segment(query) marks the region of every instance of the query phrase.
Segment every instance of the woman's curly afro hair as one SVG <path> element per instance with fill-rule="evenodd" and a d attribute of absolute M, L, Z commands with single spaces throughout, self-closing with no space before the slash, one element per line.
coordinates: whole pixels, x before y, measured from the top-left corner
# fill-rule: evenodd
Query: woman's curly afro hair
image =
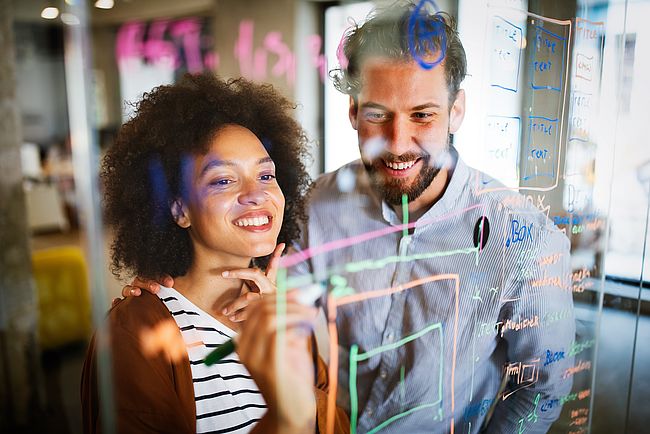
<path fill-rule="evenodd" d="M 183 195 L 182 174 L 184 163 L 191 157 L 207 153 L 212 138 L 219 129 L 228 124 L 237 124 L 250 130 L 259 138 L 277 167 L 277 181 L 285 197 L 285 214 L 278 242 L 290 243 L 299 237 L 301 221 L 304 217 L 304 198 L 310 181 L 303 162 L 307 156 L 307 139 L 299 124 L 291 117 L 290 110 L 295 107 L 286 99 L 274 91 L 271 85 L 258 85 L 241 78 L 225 81 L 210 74 L 188 75 L 175 84 L 160 86 L 145 94 L 138 104 L 135 116 L 123 125 L 116 139 L 103 161 L 100 174 L 105 191 L 104 202 L 107 222 L 114 230 L 111 271 L 117 276 L 135 274 L 149 278 L 158 278 L 165 274 L 180 276 L 187 272 L 193 260 L 193 250 L 188 232 L 175 223 L 170 210 L 170 202 Z M 268 257 L 258 259 L 258 265 L 265 266 L 269 262 Z"/>

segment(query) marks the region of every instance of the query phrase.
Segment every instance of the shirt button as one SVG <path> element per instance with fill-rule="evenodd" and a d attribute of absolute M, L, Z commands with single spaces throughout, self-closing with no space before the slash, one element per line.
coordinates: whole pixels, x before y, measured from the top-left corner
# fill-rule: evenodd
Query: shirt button
<path fill-rule="evenodd" d="M 382 370 L 381 369 L 380 374 L 381 379 L 386 379 L 387 377 L 387 372 L 384 370 Z"/>
<path fill-rule="evenodd" d="M 390 343 L 393 339 L 393 334 L 392 332 L 388 332 L 386 336 L 386 338 Z"/>
<path fill-rule="evenodd" d="M 373 412 L 373 411 L 371 407 L 367 407 L 365 411 L 368 416 L 372 416 Z"/>

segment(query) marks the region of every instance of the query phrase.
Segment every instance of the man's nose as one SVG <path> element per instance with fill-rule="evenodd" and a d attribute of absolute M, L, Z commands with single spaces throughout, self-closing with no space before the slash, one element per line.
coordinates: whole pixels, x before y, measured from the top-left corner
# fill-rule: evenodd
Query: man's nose
<path fill-rule="evenodd" d="M 258 182 L 254 182 L 246 182 L 238 198 L 239 203 L 243 205 L 259 205 L 266 201 L 266 194 L 261 186 Z"/>
<path fill-rule="evenodd" d="M 407 123 L 409 121 L 398 118 L 394 118 L 387 126 L 386 137 L 387 141 L 386 145 L 387 151 L 395 155 L 400 155 L 409 150 L 411 139 L 411 126 Z"/>

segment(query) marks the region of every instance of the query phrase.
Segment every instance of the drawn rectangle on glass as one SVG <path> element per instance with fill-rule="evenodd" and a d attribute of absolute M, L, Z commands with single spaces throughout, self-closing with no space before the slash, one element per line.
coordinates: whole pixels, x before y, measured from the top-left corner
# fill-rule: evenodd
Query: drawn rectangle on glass
<path fill-rule="evenodd" d="M 548 90 L 560 92 L 562 88 L 563 84 L 564 73 L 566 69 L 566 51 L 567 47 L 566 43 L 567 39 L 538 25 L 535 28 L 535 34 L 530 65 L 531 71 L 531 88 L 534 90 Z"/>
<path fill-rule="evenodd" d="M 526 181 L 540 177 L 548 177 L 553 181 L 548 185 L 553 185 L 556 179 L 559 136 L 558 118 L 553 119 L 541 116 L 529 116 L 529 138 L 526 150 L 524 156 L 525 160 L 522 181 Z"/>
<path fill-rule="evenodd" d="M 511 395 L 520 390 L 531 386 L 538 381 L 540 359 L 538 358 L 525 363 L 522 362 L 510 363 L 506 366 L 504 374 L 509 378 L 508 385 L 502 395 L 502 400 L 506 400 Z"/>
<path fill-rule="evenodd" d="M 485 151 L 486 157 L 490 162 L 490 170 L 483 174 L 482 185 L 487 185 L 497 179 L 505 185 L 512 188 L 518 187 L 518 182 L 519 178 L 518 173 L 519 149 L 521 126 L 521 121 L 519 117 L 515 116 L 506 116 L 488 115 L 486 118 Z"/>
<path fill-rule="evenodd" d="M 579 91 L 573 91 L 571 98 L 571 116 L 569 126 L 569 141 L 574 141 L 589 142 L 590 121 L 591 115 L 592 94 Z"/>
<path fill-rule="evenodd" d="M 583 79 L 587 81 L 592 81 L 592 72 L 594 69 L 594 57 L 585 55 L 581 53 L 577 53 L 576 58 L 576 77 Z"/>
<path fill-rule="evenodd" d="M 330 382 L 334 386 L 330 388 L 328 399 L 332 405 L 336 402 L 338 380 L 337 378 L 338 342 L 336 326 L 336 312 L 340 306 L 380 297 L 384 297 L 430 283 L 438 281 L 451 280 L 454 285 L 454 322 L 450 326 L 453 331 L 452 336 L 451 375 L 449 389 L 451 393 L 451 413 L 450 426 L 454 427 L 455 389 L 455 377 L 457 342 L 459 307 L 459 298 L 460 282 L 458 274 L 443 274 L 429 276 L 389 288 L 348 295 L 337 298 L 330 296 L 327 304 L 331 307 L 328 319 L 330 334 Z M 443 330 L 442 323 L 433 323 L 421 330 L 405 337 L 394 344 L 384 345 L 368 351 L 360 355 L 355 352 L 355 344 L 350 349 L 350 371 L 349 376 L 351 411 L 350 418 L 351 433 L 356 433 L 356 423 L 358 416 L 358 411 L 355 407 L 354 402 L 359 402 L 356 396 L 356 369 L 358 362 L 386 351 L 393 350 L 424 336 L 433 331 L 438 330 L 441 344 L 440 355 L 442 361 L 444 355 Z M 439 399 L 429 402 L 423 402 L 384 421 L 367 433 L 374 433 L 384 428 L 395 421 L 414 412 L 430 409 L 438 407 L 437 414 L 442 423 L 442 391 L 444 366 L 441 360 L 439 373 Z M 333 414 L 328 414 L 328 432 L 331 432 L 333 421 Z"/>
<path fill-rule="evenodd" d="M 518 88 L 520 63 L 521 52 L 523 33 L 521 28 L 499 16 L 492 16 L 492 47 L 490 64 L 491 86 L 503 89 L 508 91 L 517 92 Z"/>
<path fill-rule="evenodd" d="M 369 431 L 368 434 L 374 433 L 379 431 L 394 421 L 413 412 L 437 407 L 438 417 L 442 420 L 442 394 L 444 363 L 443 329 L 441 323 L 434 323 L 417 332 L 405 337 L 394 344 L 385 345 L 360 354 L 356 353 L 358 349 L 355 344 L 350 351 L 350 376 L 349 374 L 351 407 L 353 410 L 351 413 L 351 433 L 356 432 L 357 411 L 357 407 L 356 380 L 356 373 L 358 362 L 366 360 L 383 352 L 394 350 L 414 340 L 422 337 L 429 333 L 438 332 L 439 351 L 440 357 L 438 377 L 438 398 L 433 402 L 429 402 L 421 403 L 414 407 L 408 410 L 393 416 Z"/>

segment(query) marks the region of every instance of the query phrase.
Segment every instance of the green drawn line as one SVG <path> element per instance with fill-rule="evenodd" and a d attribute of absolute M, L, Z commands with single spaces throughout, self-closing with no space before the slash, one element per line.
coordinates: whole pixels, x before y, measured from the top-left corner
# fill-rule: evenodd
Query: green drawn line
<path fill-rule="evenodd" d="M 350 393 L 350 413 L 351 434 L 355 434 L 358 416 L 358 400 L 356 384 L 357 368 L 358 362 L 366 360 L 371 357 L 382 352 L 394 349 L 420 337 L 432 330 L 439 329 L 440 333 L 440 347 L 439 392 L 438 394 L 439 398 L 436 402 L 428 404 L 422 404 L 391 417 L 367 433 L 374 433 L 382 429 L 391 423 L 416 411 L 436 406 L 442 402 L 442 387 L 444 366 L 443 349 L 444 336 L 441 322 L 430 325 L 418 332 L 406 337 L 395 343 L 382 346 L 362 354 L 358 354 L 359 346 L 355 344 L 351 346 L 350 351 L 349 389 Z M 442 420 L 442 408 L 438 409 L 440 420 Z M 401 377 L 403 382 L 404 370 L 402 366 Z"/>
<path fill-rule="evenodd" d="M 408 211 L 408 198 L 406 194 L 402 194 L 402 200 L 403 222 L 403 237 L 407 237 L 408 235 L 409 212 Z"/>
<path fill-rule="evenodd" d="M 420 405 L 406 411 L 393 416 L 382 423 L 368 432 L 368 434 L 372 434 L 377 432 L 384 428 L 388 425 L 401 418 L 407 416 L 412 413 L 421 410 L 428 408 L 434 407 L 439 405 L 440 401 L 438 401 L 433 403 Z"/>
<path fill-rule="evenodd" d="M 478 247 L 473 247 L 441 252 L 421 253 L 408 256 L 390 256 L 376 260 L 367 260 L 349 263 L 344 266 L 344 271 L 352 273 L 370 269 L 377 269 L 382 268 L 391 263 L 404 262 L 408 262 L 414 260 L 420 260 L 438 257 L 450 256 L 456 254 L 465 254 L 478 253 Z"/>
<path fill-rule="evenodd" d="M 442 323 L 436 323 L 428 326 L 420 331 L 413 334 L 404 338 L 397 342 L 378 347 L 365 353 L 360 354 L 356 357 L 358 361 L 363 361 L 368 359 L 373 356 L 385 351 L 390 350 L 397 348 L 422 336 L 432 330 L 438 328 L 441 330 L 441 337 L 442 335 Z"/>
<path fill-rule="evenodd" d="M 366 260 L 348 263 L 341 267 L 334 267 L 326 271 L 325 275 L 330 276 L 344 272 L 354 273 L 370 269 L 380 269 L 391 263 L 407 262 L 415 260 L 421 260 L 449 256 L 457 254 L 470 254 L 475 253 L 478 261 L 479 247 L 473 247 L 448 251 L 424 253 L 420 253 L 409 256 L 390 256 L 375 260 Z M 287 284 L 292 288 L 304 286 L 313 283 L 313 273 L 306 275 L 289 277 Z"/>
<path fill-rule="evenodd" d="M 286 313 L 287 309 L 286 298 L 286 291 L 287 287 L 286 282 L 286 269 L 280 268 L 277 273 L 276 280 L 278 298 L 276 306 L 276 312 L 279 324 L 277 338 L 277 343 L 276 362 L 277 366 L 281 366 L 285 359 L 284 349 L 286 348 Z"/>
<path fill-rule="evenodd" d="M 350 430 L 351 434 L 355 434 L 356 432 L 358 409 L 358 400 L 356 384 L 357 366 L 358 358 L 357 360 L 358 349 L 358 345 L 355 344 L 350 347 L 350 356 L 349 383 L 351 412 L 350 423 Z"/>

